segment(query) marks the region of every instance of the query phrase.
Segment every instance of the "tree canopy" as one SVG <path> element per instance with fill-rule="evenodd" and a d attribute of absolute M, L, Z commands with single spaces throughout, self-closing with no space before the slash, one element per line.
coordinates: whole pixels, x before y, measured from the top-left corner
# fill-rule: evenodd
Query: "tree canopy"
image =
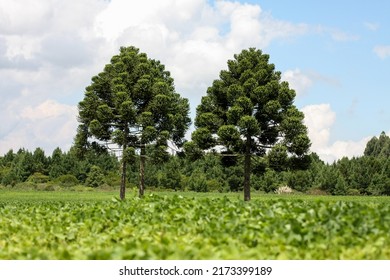
<path fill-rule="evenodd" d="M 214 81 L 212 86 L 208 88 L 206 96 L 202 97 L 201 104 L 197 107 L 195 123 L 196 129 L 192 135 L 192 139 L 199 148 L 205 150 L 220 146 L 224 147 L 225 151 L 244 155 L 244 200 L 250 200 L 250 188 L 251 154 L 263 156 L 268 152 L 270 165 L 291 167 L 303 162 L 310 146 L 310 141 L 307 135 L 307 129 L 303 123 L 304 115 L 293 104 L 295 96 L 295 91 L 289 88 L 288 82 L 281 82 L 281 73 L 275 70 L 275 66 L 269 62 L 269 55 L 263 54 L 261 50 L 250 48 L 234 56 L 234 60 L 227 61 L 228 69 L 220 71 L 220 78 Z"/>
<path fill-rule="evenodd" d="M 124 199 L 126 171 L 126 162 L 135 149 L 139 148 L 141 152 L 140 181 L 140 195 L 143 194 L 144 187 L 143 176 L 145 148 L 145 144 L 154 144 L 159 148 L 161 153 L 165 152 L 168 140 L 172 140 L 178 146 L 182 145 L 185 133 L 190 124 L 188 99 L 183 98 L 175 91 L 173 79 L 163 65 L 157 60 L 149 59 L 145 53 L 140 53 L 136 47 L 121 47 L 118 55 L 113 56 L 110 63 L 105 66 L 103 71 L 96 76 L 92 77 L 92 82 L 86 89 L 84 98 L 79 104 L 79 127 L 75 142 L 80 151 L 91 145 L 112 142 L 123 148 L 123 178 L 121 186 L 121 198 Z"/>
<path fill-rule="evenodd" d="M 379 137 L 379 138 L 375 136 L 369 140 L 364 151 L 364 155 L 367 156 L 386 157 L 390 157 L 390 137 L 385 134 L 385 132 L 382 132 Z"/>

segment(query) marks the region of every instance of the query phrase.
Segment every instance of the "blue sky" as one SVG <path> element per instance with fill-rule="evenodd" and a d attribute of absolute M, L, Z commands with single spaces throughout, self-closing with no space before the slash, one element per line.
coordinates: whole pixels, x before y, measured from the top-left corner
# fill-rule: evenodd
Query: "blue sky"
<path fill-rule="evenodd" d="M 226 62 L 243 49 L 256 46 L 270 55 L 270 60 L 297 92 L 296 104 L 305 114 L 305 120 L 312 143 L 312 151 L 317 152 L 323 160 L 331 162 L 345 156 L 351 157 L 362 155 L 367 140 L 383 131 L 390 135 L 390 114 L 387 108 L 390 101 L 390 87 L 388 78 L 390 71 L 390 20 L 387 14 L 390 9 L 390 2 L 374 0 L 370 1 L 302 1 L 250 0 L 246 1 L 168 0 L 129 1 L 125 0 L 90 0 L 70 1 L 60 0 L 12 1 L 0 0 L 0 120 L 0 154 L 23 147 L 32 150 L 41 146 L 49 155 L 57 145 L 66 151 L 72 144 L 77 125 L 77 104 L 83 97 L 85 87 L 89 84 L 92 76 L 98 74 L 122 45 L 134 45 L 153 58 L 160 60 L 172 74 L 178 92 L 190 99 L 192 116 L 207 88 L 218 75 L 220 70 L 226 68 Z"/>
<path fill-rule="evenodd" d="M 263 9 L 268 12 L 274 17 L 296 23 L 303 23 L 311 26 L 311 31 L 306 34 L 287 43 L 273 43 L 267 49 L 275 60 L 275 64 L 283 70 L 296 67 L 305 72 L 314 71 L 332 80 L 334 84 L 323 81 L 317 81 L 303 97 L 297 99 L 297 105 L 302 106 L 317 103 L 330 103 L 338 116 L 334 129 L 332 140 L 358 140 L 365 135 L 374 135 L 383 130 L 389 131 L 390 115 L 386 112 L 390 99 L 390 85 L 386 82 L 390 68 L 390 59 L 382 58 L 374 51 L 377 46 L 390 45 L 390 21 L 386 11 L 390 9 L 390 3 L 385 1 L 328 1 L 324 2 L 312 1 L 252 1 L 252 3 L 260 3 Z"/>

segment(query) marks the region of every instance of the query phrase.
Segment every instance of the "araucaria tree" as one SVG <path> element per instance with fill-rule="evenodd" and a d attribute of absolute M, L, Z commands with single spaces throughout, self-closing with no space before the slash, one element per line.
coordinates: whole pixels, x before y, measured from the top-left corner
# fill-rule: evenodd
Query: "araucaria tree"
<path fill-rule="evenodd" d="M 244 154 L 244 200 L 250 200 L 251 155 L 263 156 L 267 154 L 270 165 L 274 164 L 288 166 L 297 165 L 305 159 L 310 146 L 310 141 L 307 135 L 307 129 L 303 123 L 304 115 L 293 104 L 295 96 L 295 91 L 289 88 L 288 82 L 281 81 L 281 73 L 275 70 L 275 66 L 269 63 L 269 56 L 254 48 L 250 48 L 234 56 L 234 60 L 228 60 L 228 70 L 220 71 L 220 79 L 215 80 L 212 85 L 207 91 L 207 95 L 202 97 L 201 104 L 197 107 L 195 123 L 196 129 L 192 135 L 192 139 L 199 148 L 206 150 L 218 147 L 226 153 Z"/>
<path fill-rule="evenodd" d="M 100 145 L 108 142 L 116 144 L 122 148 L 122 175 L 120 191 L 121 200 L 125 198 L 126 171 L 126 164 L 132 157 L 136 150 L 140 150 L 140 176 L 139 193 L 141 197 L 144 193 L 144 170 L 146 145 L 156 145 L 161 152 L 165 152 L 168 140 L 172 141 L 179 146 L 183 143 L 184 135 L 190 124 L 188 100 L 175 93 L 174 82 L 169 73 L 159 61 L 149 59 L 146 54 L 142 53 L 136 47 L 121 47 L 119 54 L 112 57 L 111 62 L 105 66 L 103 71 L 96 76 L 92 77 L 92 82 L 86 89 L 84 98 L 79 104 L 79 125 L 74 144 L 82 151 L 92 145 Z"/>

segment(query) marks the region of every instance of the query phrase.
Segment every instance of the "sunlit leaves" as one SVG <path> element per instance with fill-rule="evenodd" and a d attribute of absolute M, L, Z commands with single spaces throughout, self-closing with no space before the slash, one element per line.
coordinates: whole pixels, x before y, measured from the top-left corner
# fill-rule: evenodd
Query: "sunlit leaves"
<path fill-rule="evenodd" d="M 208 149 L 212 147 L 216 144 L 216 142 L 209 129 L 207 128 L 199 128 L 192 133 L 192 138 L 201 149 Z"/>
<path fill-rule="evenodd" d="M 241 134 L 247 137 L 250 137 L 255 135 L 259 133 L 260 129 L 257 121 L 253 116 L 249 116 L 245 115 L 239 120 L 238 124 L 239 130 Z"/>
<path fill-rule="evenodd" d="M 251 141 L 251 151 L 255 152 L 270 148 L 277 143 L 281 144 L 288 148 L 289 156 L 300 156 L 308 152 L 310 144 L 307 137 L 307 130 L 303 123 L 303 115 L 293 104 L 295 93 L 289 86 L 287 82 L 281 81 L 281 73 L 275 70 L 275 65 L 269 62 L 269 55 L 265 54 L 260 50 L 251 48 L 234 55 L 234 60 L 227 61 L 228 69 L 221 71 L 219 79 L 215 80 L 207 91 L 207 96 L 202 97 L 201 103 L 198 107 L 195 122 L 197 129 L 207 128 L 215 137 L 220 126 L 229 125 L 234 125 L 242 138 L 253 137 L 257 141 Z M 216 141 L 212 136 L 201 137 L 196 132 L 194 142 L 202 140 L 202 146 L 210 147 L 214 144 L 228 143 L 222 139 Z M 211 141 L 208 145 L 204 144 L 207 139 Z"/>
<path fill-rule="evenodd" d="M 221 125 L 223 124 L 223 120 L 218 117 L 218 116 L 211 112 L 207 112 L 205 113 L 199 114 L 196 119 L 195 125 L 198 127 L 205 127 L 212 131 L 212 132 L 216 132 Z"/>
<path fill-rule="evenodd" d="M 231 148 L 236 147 L 241 140 L 239 131 L 237 129 L 234 125 L 222 125 L 218 130 L 218 135 L 222 145 L 227 146 L 225 147 Z"/>
<path fill-rule="evenodd" d="M 124 150 L 123 159 L 126 162 L 133 162 L 135 159 L 135 149 L 132 147 L 128 147 Z"/>
<path fill-rule="evenodd" d="M 67 194 L 60 200 L 49 200 L 40 194 L 38 198 L 28 201 L 15 198 L 0 201 L 0 259 L 176 259 L 345 259 L 390 259 L 390 242 L 387 237 L 390 230 L 390 220 L 387 214 L 390 210 L 389 203 L 377 202 L 302 200 L 294 197 L 279 199 L 266 198 L 253 200 L 246 204 L 241 201 L 224 197 L 213 198 L 151 195 L 141 199 L 130 197 L 125 201 L 114 199 L 106 201 L 80 200 L 78 195 L 70 199 Z"/>

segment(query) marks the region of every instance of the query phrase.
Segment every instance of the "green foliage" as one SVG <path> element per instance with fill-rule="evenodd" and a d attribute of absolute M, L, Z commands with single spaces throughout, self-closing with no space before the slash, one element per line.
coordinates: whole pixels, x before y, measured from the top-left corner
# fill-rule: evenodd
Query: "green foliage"
<path fill-rule="evenodd" d="M 346 195 L 348 190 L 347 191 L 347 186 L 345 181 L 343 177 L 340 174 L 337 178 L 337 180 L 336 184 L 334 188 L 333 194 L 336 195 Z"/>
<path fill-rule="evenodd" d="M 194 161 L 199 159 L 202 158 L 203 154 L 203 152 L 193 141 L 189 141 L 185 143 L 184 143 L 183 147 L 186 158 L 188 158 L 189 161 Z"/>
<path fill-rule="evenodd" d="M 190 176 L 188 184 L 188 188 L 190 191 L 201 192 L 207 192 L 208 190 L 207 179 L 204 173 L 203 173 L 199 169 L 195 170 L 191 176 Z"/>
<path fill-rule="evenodd" d="M 78 185 L 79 183 L 78 179 L 73 175 L 69 174 L 65 174 L 67 175 L 62 175 L 56 178 L 54 182 L 58 184 L 63 187 L 72 187 Z"/>
<path fill-rule="evenodd" d="M 234 56 L 234 60 L 228 60 L 228 70 L 220 71 L 220 79 L 214 81 L 207 91 L 207 96 L 203 97 L 200 104 L 197 108 L 195 122 L 196 129 L 192 135 L 192 139 L 199 148 L 205 150 L 221 145 L 225 147 L 227 151 L 233 151 L 245 155 L 244 166 L 244 180 L 245 200 L 250 200 L 250 190 L 251 154 L 264 155 L 266 150 L 276 145 L 278 146 L 270 152 L 270 166 L 275 167 L 280 171 L 288 168 L 288 164 L 295 163 L 288 161 L 288 156 L 300 158 L 305 156 L 310 146 L 310 142 L 307 135 L 307 129 L 303 123 L 304 116 L 293 104 L 295 96 L 295 91 L 289 88 L 288 83 L 281 81 L 281 73 L 275 70 L 275 66 L 269 63 L 269 56 L 251 47 Z"/>
<path fill-rule="evenodd" d="M 125 174 L 128 153 L 127 148 L 140 149 L 143 156 L 146 144 L 157 145 L 155 157 L 164 158 L 164 149 L 168 146 L 167 141 L 171 140 L 178 146 L 182 146 L 185 133 L 190 124 L 188 99 L 183 98 L 175 92 L 174 83 L 169 72 L 165 70 L 165 66 L 156 60 L 149 59 L 145 53 L 140 53 L 138 48 L 132 47 L 121 47 L 118 55 L 113 56 L 110 63 L 105 66 L 103 71 L 92 78 L 92 82 L 86 89 L 84 98 L 79 104 L 79 120 L 80 124 L 75 139 L 77 154 L 82 155 L 94 144 L 99 146 L 95 139 L 101 143 L 112 142 L 122 147 L 125 160 L 122 166 L 122 174 Z M 143 195 L 145 162 L 141 159 L 140 172 L 140 195 Z M 125 187 L 125 179 L 121 183 L 121 198 L 124 199 Z M 90 139 L 96 141 L 91 143 Z"/>
<path fill-rule="evenodd" d="M 230 259 L 312 259 L 316 260 L 337 259 L 390 259 L 390 241 L 387 234 L 390 230 L 389 205 L 388 201 L 360 200 L 323 200 L 302 198 L 273 199 L 268 196 L 253 199 L 249 204 L 236 199 L 219 196 L 209 197 L 193 197 L 148 195 L 143 199 L 132 197 L 123 202 L 117 199 L 102 199 L 101 194 L 94 192 L 72 194 L 66 193 L 48 198 L 44 195 L 35 196 L 30 191 L 26 197 L 23 193 L 16 196 L 5 193 L 0 196 L 0 259 L 121 259 L 147 259 L 151 260 L 172 259 L 219 259 L 223 260 Z"/>
<path fill-rule="evenodd" d="M 34 183 L 47 183 L 49 180 L 50 179 L 49 176 L 43 174 L 38 172 L 33 173 L 35 174 L 30 175 L 27 181 Z"/>
<path fill-rule="evenodd" d="M 379 137 L 380 138 L 374 137 L 368 141 L 364 153 L 365 156 L 384 157 L 390 157 L 390 137 L 385 134 L 385 132 L 382 132 Z"/>
<path fill-rule="evenodd" d="M 158 172 L 157 179 L 158 177 L 158 186 L 167 189 L 172 189 L 176 191 L 182 189 L 182 185 L 181 180 L 182 178 L 180 170 L 180 164 L 177 158 L 173 158 L 163 167 L 162 171 Z"/>
<path fill-rule="evenodd" d="M 101 186 L 104 182 L 104 175 L 100 167 L 96 166 L 92 166 L 90 171 L 87 176 L 86 182 L 86 186 L 95 188 Z"/>
<path fill-rule="evenodd" d="M 140 143 L 146 144 L 157 140 L 163 135 L 180 145 L 184 134 L 190 123 L 188 100 L 180 97 L 175 91 L 173 81 L 170 74 L 160 62 L 148 58 L 146 54 L 142 53 L 135 47 L 121 47 L 119 54 L 112 57 L 111 63 L 106 65 L 103 71 L 92 78 L 92 83 L 86 88 L 85 97 L 79 104 L 79 116 L 80 124 L 76 144 L 79 149 L 88 146 L 87 139 L 92 136 L 102 141 L 111 140 L 121 146 L 137 147 Z"/>
<path fill-rule="evenodd" d="M 260 185 L 261 186 L 260 189 L 268 193 L 270 192 L 274 192 L 281 184 L 279 177 L 277 173 L 277 172 L 272 169 L 267 169 L 265 173 L 262 177 L 262 179 Z"/>
<path fill-rule="evenodd" d="M 311 175 L 309 171 L 305 171 L 299 170 L 298 171 L 290 172 L 287 184 L 290 187 L 296 190 L 301 192 L 305 192 L 313 185 L 313 181 Z"/>

